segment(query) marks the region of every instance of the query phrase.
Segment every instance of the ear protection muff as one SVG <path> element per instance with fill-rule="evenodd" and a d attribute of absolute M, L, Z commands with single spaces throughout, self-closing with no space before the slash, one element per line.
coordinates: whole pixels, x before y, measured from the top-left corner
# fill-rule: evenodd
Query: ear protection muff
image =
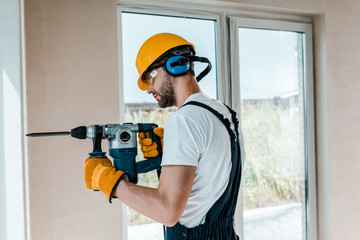
<path fill-rule="evenodd" d="M 207 58 L 203 57 L 193 56 L 185 57 L 187 56 L 183 56 L 179 55 L 181 56 L 173 56 L 167 59 L 167 60 L 165 64 L 165 68 L 168 73 L 173 76 L 180 76 L 185 74 L 190 68 L 190 62 L 196 62 L 194 61 L 206 63 L 209 65 L 196 77 L 197 82 L 198 82 L 209 73 L 212 67 L 212 66 L 210 62 Z"/>
<path fill-rule="evenodd" d="M 165 64 L 165 68 L 167 72 L 173 76 L 179 76 L 185 74 L 190 68 L 190 63 L 188 58 L 184 56 L 175 56 L 168 58 Z"/>

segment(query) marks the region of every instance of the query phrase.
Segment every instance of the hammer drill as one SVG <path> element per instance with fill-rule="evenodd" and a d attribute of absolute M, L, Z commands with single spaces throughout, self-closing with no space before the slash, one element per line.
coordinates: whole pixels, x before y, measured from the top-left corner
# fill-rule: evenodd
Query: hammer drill
<path fill-rule="evenodd" d="M 45 136 L 70 135 L 75 138 L 82 139 L 89 138 L 93 140 L 93 152 L 89 153 L 90 158 L 96 158 L 105 157 L 106 153 L 101 150 L 101 143 L 102 139 L 108 140 L 109 152 L 110 156 L 113 158 L 114 166 L 116 169 L 127 173 L 130 181 L 136 184 L 138 180 L 137 173 L 145 173 L 157 169 L 159 175 L 162 153 L 161 140 L 152 130 L 158 126 L 153 123 L 140 123 L 136 124 L 130 123 L 125 123 L 123 124 L 110 124 L 102 125 L 80 126 L 75 128 L 70 131 L 60 132 L 52 132 L 32 133 L 25 135 L 33 137 Z M 157 145 L 158 156 L 153 158 L 137 162 L 135 160 L 137 153 L 137 139 L 136 134 L 139 132 L 145 132 Z"/>

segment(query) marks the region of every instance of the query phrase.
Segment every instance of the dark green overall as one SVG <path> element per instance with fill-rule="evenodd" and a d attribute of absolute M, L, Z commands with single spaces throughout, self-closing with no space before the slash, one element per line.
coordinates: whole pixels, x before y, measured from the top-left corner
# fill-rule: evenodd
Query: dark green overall
<path fill-rule="evenodd" d="M 231 155 L 232 165 L 228 185 L 225 191 L 219 199 L 215 203 L 208 212 L 205 219 L 205 223 L 192 228 L 187 228 L 178 223 L 172 227 L 166 227 L 165 240 L 178 240 L 182 239 L 207 240 L 235 240 L 239 239 L 234 230 L 234 216 L 241 180 L 241 175 L 242 169 L 239 137 L 238 128 L 238 121 L 236 117 L 236 113 L 231 109 L 227 107 L 231 113 L 233 122 L 235 126 L 235 132 L 231 130 L 231 124 L 229 120 L 224 118 L 224 116 L 210 107 L 200 102 L 191 101 L 183 105 L 194 105 L 202 107 L 213 113 L 225 126 L 229 134 L 231 143 Z"/>

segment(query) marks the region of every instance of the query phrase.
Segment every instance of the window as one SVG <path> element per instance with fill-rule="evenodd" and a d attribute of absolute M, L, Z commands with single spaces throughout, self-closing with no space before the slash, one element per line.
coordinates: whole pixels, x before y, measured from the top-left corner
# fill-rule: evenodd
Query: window
<path fill-rule="evenodd" d="M 213 69 L 207 77 L 200 82 L 200 87 L 205 93 L 230 105 L 238 112 L 245 140 L 246 159 L 242 182 L 242 200 L 238 204 L 236 220 L 236 231 L 246 240 L 264 239 L 264 235 L 271 235 L 278 239 L 316 239 L 316 202 L 314 138 L 312 72 L 311 24 L 269 20 L 228 16 L 220 10 L 214 10 L 213 16 L 208 12 L 202 16 L 197 10 L 172 10 L 168 6 L 157 8 L 132 6 L 128 7 L 121 6 L 119 13 L 120 18 L 121 60 L 121 78 L 123 89 L 123 118 L 125 122 L 154 122 L 163 127 L 167 118 L 176 108 L 160 109 L 151 97 L 137 88 L 138 74 L 135 65 L 136 54 L 141 45 L 148 37 L 161 32 L 169 32 L 178 34 L 195 44 L 197 55 L 209 58 L 213 65 Z M 128 239 L 133 240 L 154 238 L 162 239 L 162 227 L 151 220 L 129 209 Z M 157 187 L 157 177 L 155 172 L 140 176 L 140 185 Z M 203 68 L 203 64 L 196 64 L 196 74 Z M 137 158 L 142 159 L 140 150 Z"/>
<path fill-rule="evenodd" d="M 142 43 L 148 38 L 156 33 L 167 32 L 178 34 L 195 45 L 196 55 L 208 58 L 212 62 L 213 67 L 210 73 L 203 79 L 199 83 L 203 92 L 213 98 L 217 98 L 216 57 L 216 38 L 215 33 L 216 21 L 212 19 L 207 19 L 179 16 L 171 16 L 125 11 L 121 13 L 122 39 L 123 78 L 124 108 L 124 121 L 136 123 L 149 122 L 155 123 L 164 128 L 168 116 L 177 108 L 162 109 L 158 107 L 156 100 L 145 92 L 140 90 L 137 86 L 138 73 L 135 64 L 137 53 Z M 128 240 L 134 240 L 147 239 L 153 237 L 160 240 L 163 235 L 162 226 L 159 224 L 129 208 L 128 211 Z M 158 182 L 156 170 L 149 173 L 139 175 L 139 185 L 153 187 L 157 187 Z M 195 74 L 199 74 L 207 65 L 195 62 Z M 138 152 L 138 160 L 144 159 L 140 150 Z"/>
<path fill-rule="evenodd" d="M 291 239 L 298 240 L 309 239 L 310 230 L 309 219 L 310 205 L 315 203 L 313 194 L 309 199 L 309 192 L 314 186 L 315 182 L 309 181 L 311 169 L 315 169 L 314 156 L 314 151 L 309 150 L 314 138 L 313 134 L 312 91 L 308 86 L 312 86 L 311 51 L 305 44 L 311 43 L 311 25 L 303 24 L 292 24 L 281 22 L 238 18 L 233 20 L 233 29 L 237 35 L 232 40 L 237 50 L 234 66 L 237 70 L 237 89 L 233 89 L 233 93 L 237 94 L 240 105 L 240 120 L 244 136 L 247 155 L 242 181 L 243 197 L 243 229 L 244 239 L 263 239 L 271 235 L 275 239 L 280 240 Z"/>

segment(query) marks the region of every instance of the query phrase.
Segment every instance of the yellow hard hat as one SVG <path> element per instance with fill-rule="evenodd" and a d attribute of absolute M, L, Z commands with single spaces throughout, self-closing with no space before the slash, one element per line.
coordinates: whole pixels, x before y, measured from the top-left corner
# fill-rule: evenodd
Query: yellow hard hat
<path fill-rule="evenodd" d="M 161 56 L 166 52 L 171 49 L 180 46 L 184 46 L 189 45 L 193 50 L 195 49 L 194 45 L 183 38 L 177 35 L 169 33 L 160 33 L 155 35 L 154 35 L 145 41 L 140 48 L 136 60 L 136 66 L 139 73 L 138 84 L 139 88 L 144 91 L 148 89 L 148 83 L 147 83 L 141 79 L 144 73 L 152 63 L 153 63 Z"/>

